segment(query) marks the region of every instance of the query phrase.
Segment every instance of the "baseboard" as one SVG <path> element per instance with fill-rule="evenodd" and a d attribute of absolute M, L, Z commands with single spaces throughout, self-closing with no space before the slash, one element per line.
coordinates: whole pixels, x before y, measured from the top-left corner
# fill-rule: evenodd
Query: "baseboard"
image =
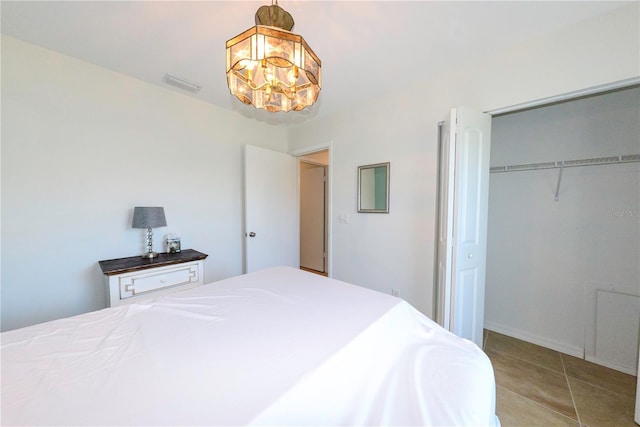
<path fill-rule="evenodd" d="M 637 370 L 626 367 L 619 366 L 605 361 L 599 360 L 598 358 L 587 355 L 584 359 L 588 361 L 611 369 L 625 373 L 634 376 L 638 376 Z"/>
<path fill-rule="evenodd" d="M 584 350 L 585 349 L 565 344 L 536 335 L 503 325 L 497 323 L 485 321 L 484 328 L 494 332 L 502 334 L 528 342 L 566 354 L 583 359 L 584 357 Z"/>

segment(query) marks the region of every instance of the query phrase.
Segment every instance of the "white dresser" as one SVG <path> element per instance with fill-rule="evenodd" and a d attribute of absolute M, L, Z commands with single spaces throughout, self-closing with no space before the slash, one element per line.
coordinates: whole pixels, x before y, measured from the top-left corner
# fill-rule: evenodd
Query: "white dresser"
<path fill-rule="evenodd" d="M 203 262 L 208 255 L 188 248 L 178 253 L 162 254 L 155 258 L 149 259 L 140 256 L 99 261 L 100 266 L 105 276 L 108 305 L 113 306 L 135 302 L 149 297 L 191 288 L 204 284 Z"/>

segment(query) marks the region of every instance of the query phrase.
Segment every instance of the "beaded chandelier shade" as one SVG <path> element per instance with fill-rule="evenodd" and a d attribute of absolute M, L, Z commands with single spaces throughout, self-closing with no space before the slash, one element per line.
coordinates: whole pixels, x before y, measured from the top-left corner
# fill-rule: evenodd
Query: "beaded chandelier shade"
<path fill-rule="evenodd" d="M 278 6 L 276 0 L 275 4 L 260 7 L 255 15 L 255 26 L 227 41 L 226 45 L 227 65 L 227 80 L 230 91 L 242 102 L 271 112 L 288 111 L 299 111 L 315 103 L 321 88 L 321 62 L 302 37 L 291 32 L 294 22 L 290 14 Z"/>

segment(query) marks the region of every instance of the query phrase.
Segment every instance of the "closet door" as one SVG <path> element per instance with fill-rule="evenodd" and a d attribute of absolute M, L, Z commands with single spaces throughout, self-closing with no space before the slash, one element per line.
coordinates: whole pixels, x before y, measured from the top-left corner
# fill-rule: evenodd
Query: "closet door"
<path fill-rule="evenodd" d="M 437 291 L 438 297 L 437 317 L 443 326 L 461 337 L 469 339 L 482 347 L 483 331 L 486 253 L 491 116 L 463 107 L 452 109 L 449 123 L 444 126 L 448 129 L 448 135 L 443 135 L 443 143 L 441 147 L 440 174 L 439 223 L 438 230 Z"/>

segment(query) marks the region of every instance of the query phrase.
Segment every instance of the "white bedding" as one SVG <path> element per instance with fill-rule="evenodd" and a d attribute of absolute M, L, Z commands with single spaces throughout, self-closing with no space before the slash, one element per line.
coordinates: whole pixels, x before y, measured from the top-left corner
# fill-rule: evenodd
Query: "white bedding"
<path fill-rule="evenodd" d="M 445 331 L 401 299 L 286 267 L 278 267 L 135 303 L 2 333 L 1 425 L 495 425 L 495 385 L 492 367 L 486 355 L 473 344 Z"/>

